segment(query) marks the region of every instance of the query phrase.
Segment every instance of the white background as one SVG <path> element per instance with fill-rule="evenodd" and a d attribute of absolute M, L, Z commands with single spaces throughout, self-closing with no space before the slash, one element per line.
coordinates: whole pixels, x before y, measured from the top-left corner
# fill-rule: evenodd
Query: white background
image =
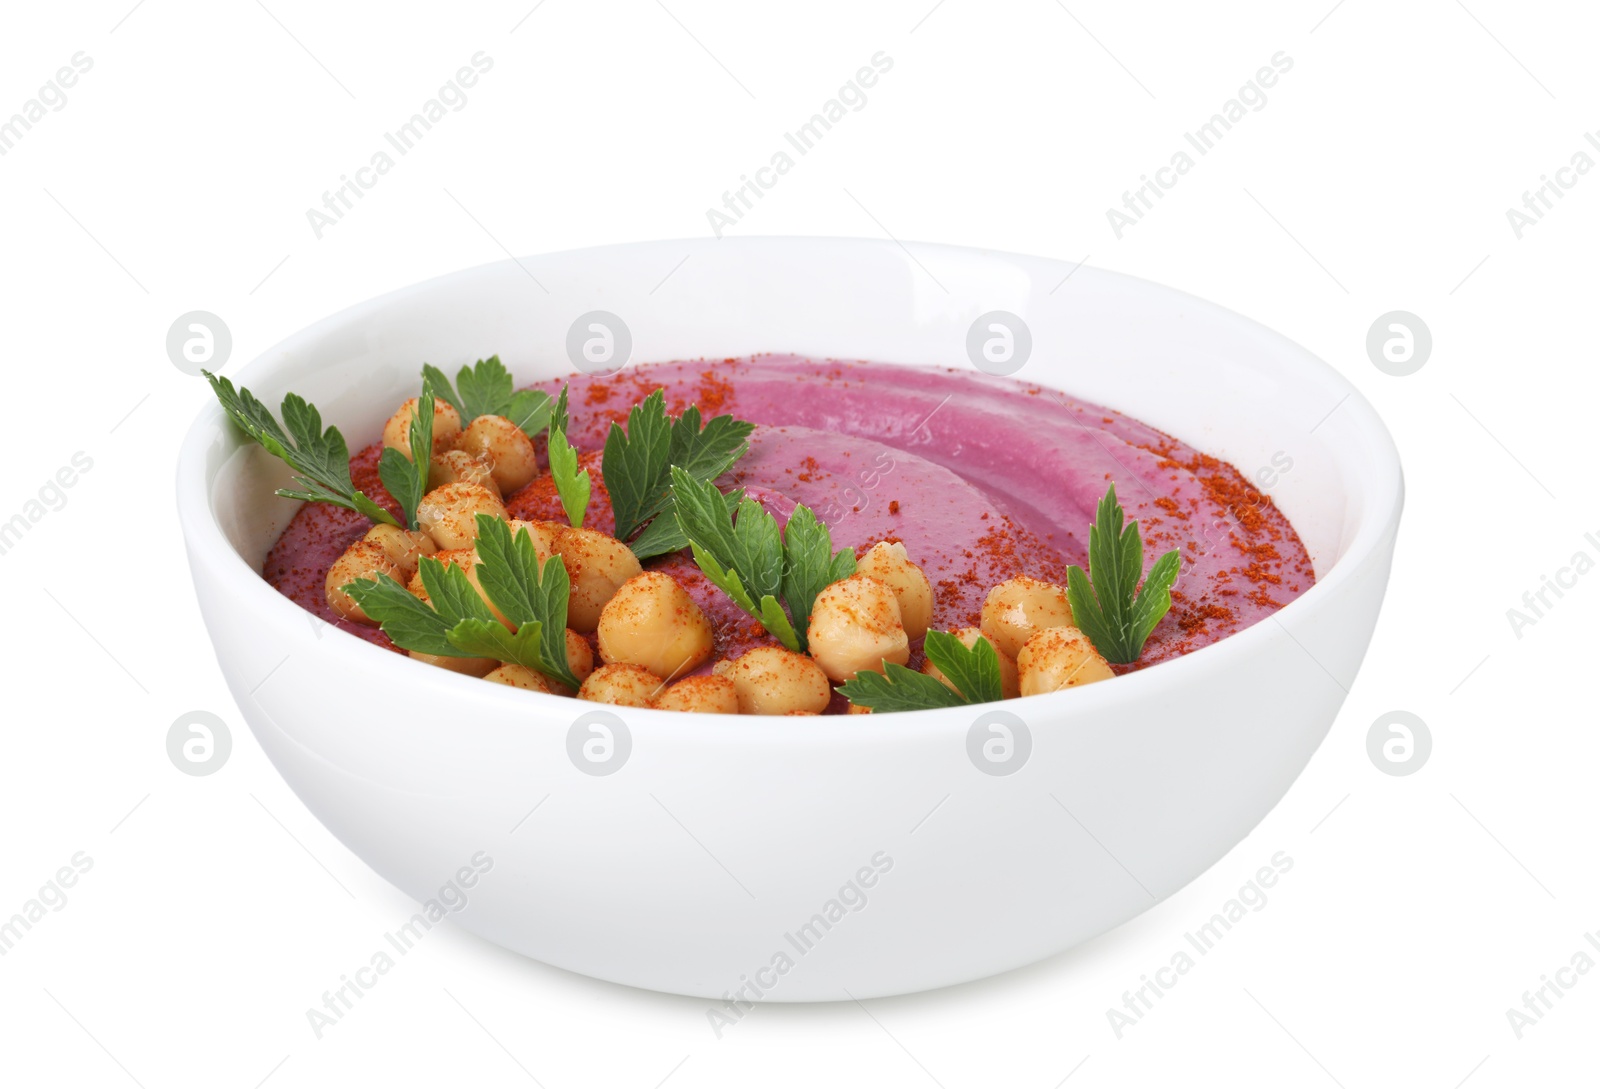
<path fill-rule="evenodd" d="M 1593 612 L 1600 576 L 1586 576 L 1518 639 L 1505 614 L 1600 534 L 1590 475 L 1599 171 L 1585 176 L 1519 240 L 1505 215 L 1600 130 L 1593 10 L 1504 0 L 1203 4 L 1030 0 L 759 5 L 673 0 L 348 4 L 99 0 L 8 6 L 0 36 L 0 119 L 84 50 L 94 67 L 0 159 L 0 272 L 7 400 L 0 521 L 18 512 L 80 450 L 94 466 L 1 562 L 6 718 L 0 760 L 0 918 L 17 910 L 79 850 L 94 866 L 0 962 L 0 1081 L 19 1084 L 202 1086 L 424 1084 L 603 1086 L 1156 1084 L 1488 1086 L 1593 1084 L 1600 970 L 1585 977 L 1519 1040 L 1505 1014 L 1599 932 Z M 441 927 L 319 1041 L 304 1015 L 415 909 L 319 827 L 263 759 L 223 687 L 189 587 L 170 485 L 178 436 L 210 394 L 168 361 L 163 338 L 178 314 L 204 308 L 232 327 L 232 369 L 313 320 L 393 287 L 514 254 L 668 236 L 712 240 L 706 213 L 879 50 L 894 68 L 730 233 L 894 236 L 1080 259 L 1178 286 L 1253 316 L 1328 359 L 1377 405 L 1400 444 L 1410 491 L 1389 598 L 1368 660 L 1331 735 L 1283 802 L 1233 853 L 1179 895 L 1082 949 L 997 979 L 910 998 L 757 1010 L 718 1040 L 700 1002 L 572 977 Z M 495 61 L 469 97 L 320 241 L 304 215 L 480 49 Z M 1119 1040 L 1105 1016 L 1278 850 L 1295 866 L 1248 920 Z M 1255 111 L 1120 240 L 1105 214 L 1280 50 L 1295 62 Z M 232 759 L 209 778 L 180 775 L 164 751 L 171 721 L 201 708 L 234 726 Z M 1366 357 L 1368 326 L 1395 308 L 1415 312 L 1433 329 L 1434 354 L 1416 375 L 1390 378 Z M 1369 725 L 1396 708 L 1424 718 L 1435 749 L 1415 775 L 1383 775 L 1365 750 Z"/>

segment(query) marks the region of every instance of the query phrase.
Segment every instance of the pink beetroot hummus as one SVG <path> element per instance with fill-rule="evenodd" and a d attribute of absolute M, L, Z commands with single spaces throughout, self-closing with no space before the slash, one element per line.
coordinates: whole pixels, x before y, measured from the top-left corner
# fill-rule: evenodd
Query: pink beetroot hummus
<path fill-rule="evenodd" d="M 748 453 L 718 485 L 743 487 L 783 521 L 796 504 L 808 505 L 830 527 L 835 548 L 865 549 L 880 540 L 901 541 L 935 590 L 934 628 L 974 627 L 990 587 L 1020 574 L 1064 584 L 1068 564 L 1086 565 L 1088 527 L 1107 484 L 1113 482 L 1128 517 L 1140 523 L 1147 567 L 1160 553 L 1178 547 L 1184 560 L 1170 609 L 1131 668 L 1144 667 L 1224 638 L 1280 609 L 1314 583 L 1311 559 L 1287 519 L 1236 469 L 1128 416 L 1046 389 L 971 372 L 764 355 L 753 358 L 640 365 L 608 379 L 575 374 L 570 380 L 570 438 L 595 483 L 585 526 L 609 532 L 614 527 L 599 466 L 606 430 L 653 390 L 664 387 L 669 413 L 697 404 L 705 418 L 727 413 L 756 424 Z M 262 574 L 274 587 L 325 621 L 381 645 L 393 646 L 377 628 L 341 620 L 325 603 L 324 580 L 332 562 L 371 525 L 359 514 L 325 504 L 307 504 L 296 514 L 268 555 Z M 717 628 L 713 661 L 776 641 L 702 576 L 686 552 L 645 562 L 681 581 Z M 547 472 L 505 501 L 512 517 L 566 522 Z M 377 443 L 351 457 L 355 485 L 390 509 L 399 512 L 376 478 Z M 561 382 L 536 384 L 554 395 Z"/>

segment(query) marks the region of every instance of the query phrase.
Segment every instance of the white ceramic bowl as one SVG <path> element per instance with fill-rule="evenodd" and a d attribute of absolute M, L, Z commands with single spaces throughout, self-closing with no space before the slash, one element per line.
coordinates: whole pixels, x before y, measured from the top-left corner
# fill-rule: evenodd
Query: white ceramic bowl
<path fill-rule="evenodd" d="M 234 376 L 274 408 L 287 390 L 307 395 L 356 447 L 375 439 L 392 406 L 415 392 L 424 359 L 448 369 L 497 351 L 521 382 L 571 373 L 565 338 L 576 316 L 598 308 L 621 315 L 632 329 L 634 362 L 772 351 L 967 368 L 966 336 L 975 317 L 999 308 L 1025 317 L 1034 351 L 1021 377 L 1109 405 L 1162 428 L 1250 473 L 1284 452 L 1294 463 L 1272 492 L 1313 555 L 1319 582 L 1273 618 L 1185 657 L 1099 685 L 1004 704 L 1023 721 L 1032 752 L 1017 771 L 992 775 L 969 755 L 969 733 L 999 741 L 972 708 L 877 717 L 747 718 L 622 709 L 631 751 L 575 720 L 593 707 L 430 669 L 319 623 L 260 579 L 261 560 L 296 505 L 271 494 L 288 477 L 282 465 L 226 428 L 220 409 L 208 406 L 187 436 L 179 462 L 178 505 L 200 604 L 228 684 L 262 747 L 311 812 L 381 875 L 421 901 L 455 881 L 456 923 L 527 956 L 604 980 L 713 999 L 752 985 L 769 1001 L 821 1000 L 911 992 L 986 976 L 1052 955 L 1132 918 L 1194 879 L 1244 837 L 1283 795 L 1329 729 L 1369 642 L 1388 577 L 1403 493 L 1397 453 L 1379 417 L 1347 381 L 1291 342 L 1237 315 L 1174 290 L 1087 267 L 1030 257 L 866 240 L 732 238 L 606 247 L 503 262 L 445 276 L 348 309 L 277 345 Z M 478 853 L 482 876 L 458 874 Z"/>

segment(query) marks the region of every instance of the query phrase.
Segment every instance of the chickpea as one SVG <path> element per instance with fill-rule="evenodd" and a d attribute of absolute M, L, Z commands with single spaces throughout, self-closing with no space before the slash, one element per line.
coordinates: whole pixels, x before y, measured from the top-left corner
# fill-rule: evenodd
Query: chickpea
<path fill-rule="evenodd" d="M 440 550 L 433 557 L 447 566 L 455 566 L 461 569 L 474 589 L 487 606 L 494 618 L 507 627 L 514 630 L 515 626 L 488 597 L 483 589 L 478 571 L 480 560 L 474 548 Z M 408 586 L 410 592 L 424 602 L 432 604 L 419 568 L 410 579 Z"/>
<path fill-rule="evenodd" d="M 1065 590 L 1059 586 L 1022 575 L 998 584 L 989 593 L 980 613 L 980 628 L 997 650 L 1015 658 L 1023 645 L 1036 631 L 1047 628 L 1072 626 L 1073 618 Z"/>
<path fill-rule="evenodd" d="M 468 424 L 455 443 L 455 448 L 486 461 L 494 481 L 503 495 L 510 495 L 530 482 L 538 472 L 537 461 L 532 440 L 506 417 L 487 415 L 478 417 Z"/>
<path fill-rule="evenodd" d="M 624 664 L 607 664 L 599 667 L 585 680 L 576 697 L 595 702 L 634 707 L 649 707 L 660 692 L 664 683 L 660 678 L 639 666 Z"/>
<path fill-rule="evenodd" d="M 386 423 L 383 429 L 382 440 L 384 447 L 397 449 L 409 459 L 411 458 L 410 427 L 418 406 L 419 398 L 414 397 L 405 401 Z M 432 444 L 434 454 L 452 448 L 461 432 L 460 414 L 454 406 L 436 397 L 435 399 Z"/>
<path fill-rule="evenodd" d="M 503 663 L 484 676 L 485 680 L 513 687 L 549 694 L 570 694 L 561 690 L 562 686 L 552 683 L 549 678 L 529 668 L 513 663 Z"/>
<path fill-rule="evenodd" d="M 472 560 L 469 564 L 463 565 L 469 582 L 497 621 L 509 629 L 514 631 L 516 627 L 502 611 L 489 598 L 482 585 L 478 569 L 480 563 L 474 550 L 471 554 Z"/>
<path fill-rule="evenodd" d="M 995 647 L 1001 678 L 1001 699 L 1017 698 L 1019 694 L 1018 667 L 1012 657 Z M 975 646 L 977 641 L 983 634 L 978 628 L 966 627 L 952 633 L 969 649 Z M 922 672 L 940 681 L 955 691 L 955 687 L 942 672 L 930 661 L 925 661 Z"/>
<path fill-rule="evenodd" d="M 471 548 L 437 550 L 432 558 L 447 566 L 457 566 L 467 572 L 477 561 L 475 550 Z M 420 568 L 411 575 L 407 586 L 411 593 L 423 601 L 432 604 L 422 580 Z"/>
<path fill-rule="evenodd" d="M 431 537 L 419 530 L 408 530 L 395 526 L 379 523 L 370 529 L 363 539 L 378 542 L 393 563 L 403 572 L 406 580 L 416 573 L 421 556 L 435 555 L 437 547 Z"/>
<path fill-rule="evenodd" d="M 433 455 L 430 464 L 429 484 L 430 490 L 451 483 L 469 483 L 484 486 L 498 497 L 503 494 L 493 477 L 490 464 L 485 459 L 459 449 L 451 449 Z"/>
<path fill-rule="evenodd" d="M 569 668 L 581 684 L 592 674 L 595 668 L 593 651 L 585 638 L 574 630 L 567 628 L 565 633 L 566 649 Z"/>
<path fill-rule="evenodd" d="M 641 573 L 626 581 L 603 607 L 597 626 L 600 655 L 603 661 L 637 665 L 669 679 L 694 669 L 709 657 L 713 648 L 713 626 L 686 591 L 669 575 L 654 571 Z"/>
<path fill-rule="evenodd" d="M 351 582 L 376 578 L 380 575 L 387 575 L 399 581 L 405 577 L 401 568 L 393 561 L 380 543 L 363 537 L 352 543 L 330 568 L 325 580 L 325 596 L 330 608 L 342 618 L 361 623 L 376 624 L 342 588 Z"/>
<path fill-rule="evenodd" d="M 797 711 L 820 713 L 828 704 L 832 694 L 827 677 L 820 666 L 807 656 L 778 647 L 757 647 L 736 659 L 719 661 L 713 668 L 713 675 L 729 679 L 735 685 L 739 712 L 743 714 L 782 715 Z"/>
<path fill-rule="evenodd" d="M 740 711 L 735 684 L 725 677 L 702 675 L 683 679 L 672 685 L 657 697 L 653 705 L 658 709 L 717 714 L 736 714 Z"/>
<path fill-rule="evenodd" d="M 1037 631 L 1023 646 L 1018 656 L 1017 665 L 1020 675 L 1020 693 L 1025 696 L 1046 693 L 1109 679 L 1115 675 L 1106 661 L 1082 632 L 1073 627 L 1052 627 Z"/>
<path fill-rule="evenodd" d="M 931 585 L 922 570 L 910 560 L 903 542 L 879 542 L 857 561 L 857 572 L 877 579 L 892 590 L 900 609 L 902 625 L 909 639 L 923 638 L 931 623 L 933 604 Z"/>
<path fill-rule="evenodd" d="M 582 633 L 595 632 L 603 608 L 625 582 L 641 573 L 642 569 L 636 557 L 621 541 L 593 530 L 560 527 L 556 542 L 556 551 L 562 557 L 571 581 L 567 625 Z"/>
<path fill-rule="evenodd" d="M 593 652 L 587 640 L 582 636 L 570 629 L 566 629 L 565 637 L 568 666 L 581 686 L 593 672 L 595 667 Z M 575 691 L 554 677 L 541 675 L 551 693 L 570 697 L 576 695 Z"/>
<path fill-rule="evenodd" d="M 885 660 L 903 665 L 909 660 L 909 642 L 894 593 L 886 584 L 870 576 L 857 574 L 825 587 L 815 598 L 807 634 L 810 653 L 830 679 L 847 682 L 862 670 L 883 672 Z"/>
<path fill-rule="evenodd" d="M 510 519 L 509 524 L 514 538 L 520 530 L 527 530 L 541 565 L 556 553 L 559 536 L 564 527 L 557 523 L 532 520 Z"/>
<path fill-rule="evenodd" d="M 488 675 L 485 679 L 514 686 L 571 698 L 576 692 L 553 677 L 514 663 L 504 663 Z M 566 634 L 568 665 L 581 684 L 593 673 L 592 652 L 584 639 L 568 629 Z"/>
<path fill-rule="evenodd" d="M 860 705 L 850 704 L 847 713 L 848 715 L 872 714 L 873 710 L 869 707 Z"/>
<path fill-rule="evenodd" d="M 493 671 L 500 663 L 490 658 L 470 658 L 434 655 L 413 650 L 408 652 L 413 659 L 443 668 L 450 671 L 481 678 Z"/>
<path fill-rule="evenodd" d="M 472 548 L 476 535 L 475 515 L 485 513 L 503 519 L 508 516 L 497 494 L 482 486 L 459 482 L 441 486 L 426 493 L 418 504 L 417 515 L 418 524 L 442 549 Z"/>

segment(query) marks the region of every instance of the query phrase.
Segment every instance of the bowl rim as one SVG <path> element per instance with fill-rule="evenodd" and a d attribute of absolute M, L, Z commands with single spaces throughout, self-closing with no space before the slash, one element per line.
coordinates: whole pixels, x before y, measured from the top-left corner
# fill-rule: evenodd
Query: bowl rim
<path fill-rule="evenodd" d="M 1347 378 L 1301 345 L 1242 314 L 1185 291 L 1122 272 L 1089 265 L 1095 275 L 1124 282 L 1139 291 L 1176 296 L 1228 322 L 1244 326 L 1273 345 L 1274 353 L 1345 394 L 1334 409 L 1351 414 L 1361 431 L 1363 456 L 1376 462 L 1354 512 L 1361 524 L 1341 554 L 1305 593 L 1260 621 L 1204 647 L 1116 678 L 1116 682 L 978 705 L 891 714 L 865 730 L 860 716 L 800 716 L 797 732 L 810 740 L 864 739 L 970 722 L 975 709 L 981 717 L 996 708 L 1034 707 L 1040 721 L 1062 721 L 1068 712 L 1094 713 L 1115 701 L 1133 702 L 1183 682 L 1191 671 L 1219 666 L 1223 655 L 1249 656 L 1280 629 L 1338 685 L 1348 690 L 1289 630 L 1289 623 L 1317 609 L 1357 575 L 1396 532 L 1404 500 L 1403 472 L 1395 442 L 1373 406 Z M 292 639 L 287 627 L 313 614 L 269 585 L 229 543 L 217 519 L 205 470 L 208 451 L 220 432 L 226 435 L 225 416 L 213 397 L 200 411 L 183 437 L 176 465 L 177 510 L 191 566 L 204 554 L 217 576 L 226 580 L 233 605 Z M 380 689 L 430 681 L 533 722 L 571 710 L 572 698 L 525 691 L 441 669 L 421 670 L 409 658 L 330 625 L 333 641 L 321 640 L 316 653 L 351 657 L 348 669 L 373 674 Z M 332 313 L 276 342 L 235 371 L 235 385 L 320 340 L 330 331 L 448 282 L 531 261 L 658 248 L 682 249 L 707 243 L 698 238 L 627 242 L 569 249 L 464 267 L 380 294 Z M 882 251 L 933 250 L 959 259 L 1009 262 L 1076 272 L 1084 263 L 976 247 L 842 236 L 749 235 L 717 240 L 721 248 L 758 250 L 765 247 L 867 247 Z M 714 725 L 719 720 L 763 719 L 767 729 L 747 736 L 790 741 L 790 731 L 767 732 L 793 716 L 719 715 L 595 704 L 580 711 L 613 709 L 652 724 L 652 728 Z"/>

